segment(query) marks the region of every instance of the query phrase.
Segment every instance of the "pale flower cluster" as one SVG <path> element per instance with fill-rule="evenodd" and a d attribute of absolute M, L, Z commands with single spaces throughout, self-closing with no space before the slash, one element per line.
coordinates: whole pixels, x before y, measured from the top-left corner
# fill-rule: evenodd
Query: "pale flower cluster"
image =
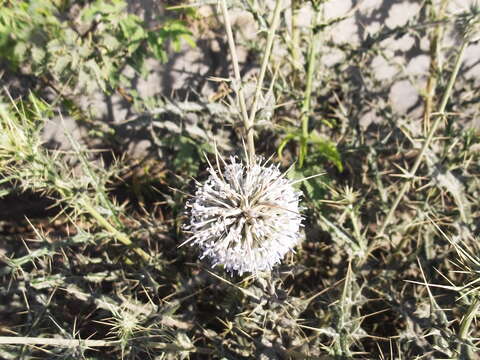
<path fill-rule="evenodd" d="M 291 182 L 280 172 L 279 167 L 258 159 L 252 164 L 244 164 L 232 156 L 229 163 L 224 162 L 223 171 L 214 169 L 211 164 L 209 168 L 210 176 L 203 184 L 199 184 L 194 196 L 188 203 L 190 221 L 186 228 L 191 235 L 184 243 L 198 246 L 202 252 L 202 258 L 209 258 L 213 265 L 222 264 L 229 273 L 237 272 L 241 275 L 246 272 L 257 274 L 264 271 L 270 271 L 274 265 L 280 262 L 288 251 L 292 249 L 299 242 L 302 217 L 299 212 L 299 199 L 302 193 L 294 189 Z"/>

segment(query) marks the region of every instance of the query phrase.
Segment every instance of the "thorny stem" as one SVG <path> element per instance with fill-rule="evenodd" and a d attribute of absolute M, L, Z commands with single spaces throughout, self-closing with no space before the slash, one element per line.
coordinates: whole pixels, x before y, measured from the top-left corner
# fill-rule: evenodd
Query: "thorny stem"
<path fill-rule="evenodd" d="M 112 225 L 87 201 L 89 200 L 84 200 L 82 203 L 83 207 L 88 211 L 88 213 L 98 221 L 100 225 L 110 232 L 113 236 L 116 239 L 126 246 L 132 246 L 133 244 L 127 235 L 122 232 L 118 230 Z M 134 247 L 133 250 L 136 253 L 144 260 L 148 262 L 151 258 L 149 254 L 142 249 L 138 247 Z"/>
<path fill-rule="evenodd" d="M 313 79 L 315 71 L 317 48 L 320 32 L 315 29 L 319 19 L 320 12 L 317 8 L 311 35 L 311 40 L 309 46 L 307 76 L 307 80 L 301 112 L 302 112 L 301 118 L 302 134 L 302 142 L 301 146 L 304 146 L 303 142 L 308 138 L 308 124 L 311 100 L 311 96 L 313 87 Z M 303 166 L 304 154 L 299 157 L 299 166 L 302 167 Z"/>
<path fill-rule="evenodd" d="M 345 281 L 340 300 L 336 310 L 337 314 L 337 321 L 336 330 L 339 335 L 338 340 L 334 342 L 333 347 L 335 355 L 343 356 L 351 358 L 350 343 L 347 335 L 344 331 L 347 322 L 351 321 L 352 313 L 351 301 L 353 288 L 351 284 L 355 281 L 351 263 L 349 263 L 344 281 Z"/>
<path fill-rule="evenodd" d="M 256 88 L 250 114 L 249 122 L 251 127 L 253 128 L 253 126 L 258 105 L 258 101 L 261 95 L 262 87 L 268 64 L 273 44 L 275 33 L 279 23 L 281 8 L 281 0 L 276 0 L 273 18 L 268 34 L 266 48 L 263 58 L 262 64 L 258 80 L 257 81 Z M 247 136 L 253 135 L 253 131 L 249 131 Z"/>
<path fill-rule="evenodd" d="M 478 312 L 480 305 L 480 299 L 477 295 L 475 297 L 461 321 L 458 334 L 458 338 L 461 340 L 466 340 L 467 338 L 468 332 L 472 322 Z M 458 359 L 468 359 L 472 358 L 471 354 L 471 350 L 469 346 L 464 344 L 460 343 L 458 347 L 458 353 L 459 351 Z"/>
<path fill-rule="evenodd" d="M 220 3 L 225 25 L 232 61 L 235 77 L 235 84 L 234 88 L 239 99 L 241 113 L 247 135 L 247 145 L 248 159 L 249 163 L 253 163 L 255 155 L 255 149 L 253 133 L 253 127 L 249 119 L 246 104 L 245 97 L 243 92 L 242 81 L 239 67 L 239 63 L 232 31 L 232 27 L 230 22 L 226 0 L 221 0 Z"/>
<path fill-rule="evenodd" d="M 386 228 L 392 220 L 395 211 L 410 185 L 410 181 L 415 175 L 432 140 L 437 128 L 442 120 L 445 118 L 445 109 L 450 96 L 462 62 L 466 47 L 469 42 L 468 38 L 464 38 L 457 57 L 453 70 L 446 88 L 438 111 L 437 118 L 433 124 L 413 166 L 409 172 L 410 178 L 403 185 L 388 213 L 378 233 L 377 237 L 381 237 L 384 235 Z"/>

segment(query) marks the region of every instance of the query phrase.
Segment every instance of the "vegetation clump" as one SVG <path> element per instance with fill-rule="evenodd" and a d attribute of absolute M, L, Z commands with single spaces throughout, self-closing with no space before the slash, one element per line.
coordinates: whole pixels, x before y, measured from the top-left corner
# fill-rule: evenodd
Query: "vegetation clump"
<path fill-rule="evenodd" d="M 332 0 L 212 1 L 169 1 L 144 9 L 137 0 L 0 0 L 0 155 L 0 358 L 5 359 L 254 359 L 475 359 L 479 351 L 479 258 L 480 134 L 478 130 L 478 41 L 480 10 L 475 4 L 460 8 L 448 0 L 416 2 L 340 2 Z"/>

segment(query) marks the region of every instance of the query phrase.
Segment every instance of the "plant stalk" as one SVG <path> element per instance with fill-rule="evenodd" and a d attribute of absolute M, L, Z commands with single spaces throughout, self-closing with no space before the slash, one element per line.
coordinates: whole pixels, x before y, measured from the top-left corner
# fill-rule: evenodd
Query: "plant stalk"
<path fill-rule="evenodd" d="M 313 81 L 316 65 L 316 56 L 318 49 L 318 45 L 320 32 L 315 30 L 319 20 L 320 11 L 317 9 L 311 34 L 308 52 L 308 56 L 307 81 L 301 111 L 301 124 L 302 130 L 301 149 L 305 147 L 309 135 L 308 124 L 313 86 Z M 299 166 L 302 167 L 303 165 L 305 155 L 302 149 L 299 157 Z"/>
<path fill-rule="evenodd" d="M 255 158 L 255 147 L 253 133 L 253 127 L 249 120 L 244 93 L 243 92 L 242 81 L 239 67 L 239 63 L 234 40 L 231 23 L 229 18 L 228 9 L 226 4 L 226 0 L 221 0 L 220 3 L 225 25 L 229 47 L 231 55 L 235 78 L 234 88 L 239 100 L 240 109 L 247 137 L 247 160 L 249 163 L 253 163 Z"/>
<path fill-rule="evenodd" d="M 53 346 L 66 347 L 70 348 L 80 346 L 82 345 L 86 347 L 100 347 L 111 346 L 118 343 L 120 341 L 93 340 L 85 339 L 86 340 L 76 339 L 45 338 L 41 337 L 26 337 L 4 336 L 0 336 L 0 344 L 17 345 L 44 345 Z"/>
<path fill-rule="evenodd" d="M 472 322 L 478 312 L 480 305 L 480 298 L 476 295 L 471 304 L 467 310 L 467 313 L 463 317 L 461 321 L 458 334 L 458 338 L 463 341 L 467 340 L 467 336 Z M 471 349 L 468 345 L 460 343 L 458 347 L 458 359 L 472 359 Z"/>
<path fill-rule="evenodd" d="M 114 238 L 121 242 L 123 244 L 127 246 L 132 246 L 133 244 L 127 235 L 122 232 L 118 230 L 106 219 L 85 199 L 82 203 L 83 207 L 87 210 L 89 214 L 97 220 L 100 225 L 112 234 Z M 133 251 L 139 255 L 142 259 L 148 262 L 151 258 L 149 254 L 142 249 L 138 247 L 133 247 Z"/>
<path fill-rule="evenodd" d="M 260 73 L 257 82 L 249 119 L 250 125 L 252 127 L 252 131 L 248 131 L 248 136 L 253 136 L 253 126 L 258 105 L 258 101 L 261 95 L 263 83 L 270 57 L 274 38 L 276 30 L 279 24 L 281 9 L 281 0 L 276 0 L 273 18 L 268 34 L 266 48 L 263 58 Z"/>

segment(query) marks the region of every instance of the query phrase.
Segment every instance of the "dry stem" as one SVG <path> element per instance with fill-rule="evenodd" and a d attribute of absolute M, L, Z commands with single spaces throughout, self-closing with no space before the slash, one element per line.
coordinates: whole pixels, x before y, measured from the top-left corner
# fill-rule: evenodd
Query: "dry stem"
<path fill-rule="evenodd" d="M 262 87 L 271 53 L 275 33 L 279 23 L 281 8 L 281 0 L 276 0 L 273 18 L 268 33 L 266 49 L 263 57 L 261 69 L 257 83 L 252 105 L 249 116 L 247 111 L 245 97 L 243 92 L 241 75 L 239 68 L 239 63 L 233 36 L 232 28 L 228 13 L 228 9 L 226 4 L 226 0 L 220 2 L 226 30 L 235 76 L 235 91 L 239 99 L 241 113 L 247 137 L 247 156 L 249 163 L 253 163 L 255 156 L 254 133 L 254 124 L 256 112 L 261 94 Z"/>
<path fill-rule="evenodd" d="M 65 347 L 75 347 L 79 346 L 92 347 L 100 347 L 111 346 L 119 341 L 92 340 L 72 339 L 51 338 L 35 337 L 24 337 L 4 336 L 0 336 L 0 344 L 17 345 L 43 345 Z"/>
<path fill-rule="evenodd" d="M 220 3 L 222 12 L 224 19 L 228 42 L 231 55 L 235 78 L 235 83 L 234 88 L 239 100 L 240 108 L 242 117 L 247 134 L 247 141 L 248 161 L 253 163 L 255 152 L 253 133 L 253 127 L 249 119 L 246 104 L 245 97 L 243 92 L 242 81 L 239 67 L 239 63 L 232 31 L 232 27 L 230 22 L 226 0 L 221 0 Z"/>

